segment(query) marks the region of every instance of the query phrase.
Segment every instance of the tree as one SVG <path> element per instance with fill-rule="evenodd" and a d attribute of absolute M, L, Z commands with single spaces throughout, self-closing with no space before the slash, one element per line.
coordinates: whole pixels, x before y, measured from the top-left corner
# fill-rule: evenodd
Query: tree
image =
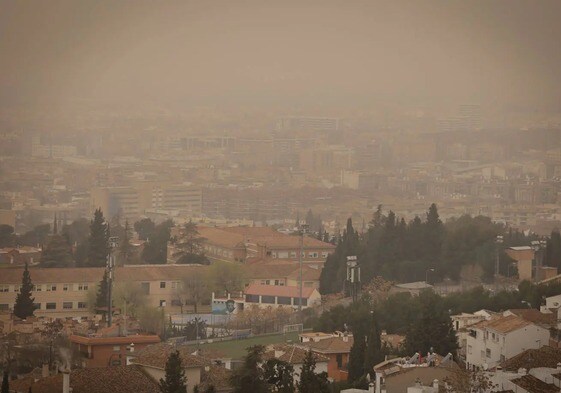
<path fill-rule="evenodd" d="M 1 224 L 0 227 L 0 248 L 12 247 L 15 246 L 16 238 L 13 227 L 9 225 Z"/>
<path fill-rule="evenodd" d="M 206 239 L 200 236 L 195 223 L 189 220 L 180 231 L 179 236 L 173 238 L 172 240 L 177 251 L 172 255 L 177 258 L 179 263 L 198 264 L 208 264 L 208 260 L 204 256 L 204 250 L 203 246 Z"/>
<path fill-rule="evenodd" d="M 198 271 L 196 271 L 191 274 L 183 278 L 180 291 L 182 304 L 192 304 L 194 307 L 194 312 L 198 313 L 198 306 L 201 302 L 210 298 L 210 289 L 208 283 L 208 279 L 207 275 Z"/>
<path fill-rule="evenodd" d="M 40 265 L 45 268 L 58 267 L 71 267 L 73 264 L 73 259 L 70 247 L 64 237 L 54 233 L 50 238 L 47 244 L 43 249 L 41 253 Z"/>
<path fill-rule="evenodd" d="M 436 294 L 430 290 L 422 291 L 419 297 L 420 316 L 418 320 L 409 326 L 406 336 L 405 348 L 410 353 L 420 352 L 418 353 L 425 354 L 432 349 L 439 354 L 445 355 L 449 353 L 455 354 L 458 347 L 457 339 L 448 310 L 444 306 L 442 299 Z"/>
<path fill-rule="evenodd" d="M 178 350 L 176 350 L 169 355 L 165 368 L 165 379 L 160 379 L 160 389 L 162 393 L 186 393 L 187 391 L 185 372 L 182 365 L 182 361 Z"/>
<path fill-rule="evenodd" d="M 94 217 L 90 225 L 90 232 L 87 262 L 87 266 L 94 267 L 105 267 L 109 253 L 109 232 L 108 225 L 105 221 L 101 209 L 96 209 L 94 213 Z"/>
<path fill-rule="evenodd" d="M 1 389 L 1 393 L 10 393 L 9 384 L 9 377 L 8 372 L 6 369 L 3 374 L 2 384 Z"/>
<path fill-rule="evenodd" d="M 95 305 L 97 309 L 102 309 L 108 307 L 108 293 L 109 287 L 108 274 L 107 269 L 104 273 L 103 277 L 98 286 Z"/>
<path fill-rule="evenodd" d="M 33 316 L 35 308 L 34 302 L 35 298 L 31 297 L 31 293 L 33 289 L 31 278 L 27 263 L 26 262 L 22 278 L 22 284 L 19 292 L 16 297 L 14 308 L 14 315 L 22 319 L 25 319 L 30 316 Z"/>
<path fill-rule="evenodd" d="M 140 308 L 146 304 L 146 295 L 138 283 L 128 280 L 120 282 L 115 285 L 114 296 L 116 305 L 121 308 L 122 312 L 134 317 L 136 317 Z"/>
<path fill-rule="evenodd" d="M 165 264 L 167 261 L 167 251 L 168 243 L 170 240 L 170 231 L 173 224 L 173 220 L 167 220 L 156 226 L 156 227 L 151 236 L 145 244 L 142 255 L 142 259 L 145 263 L 152 264 Z"/>
<path fill-rule="evenodd" d="M 226 295 L 233 293 L 233 292 L 242 290 L 246 281 L 245 273 L 241 265 L 233 263 L 220 261 L 217 261 L 209 266 L 209 278 L 213 288 L 218 291 L 222 291 L 226 293 Z"/>
<path fill-rule="evenodd" d="M 267 361 L 264 365 L 264 377 L 268 384 L 272 385 L 275 392 L 284 393 L 294 393 L 295 391 L 293 374 L 294 376 L 294 369 L 292 365 L 284 361 L 274 358 Z"/>
<path fill-rule="evenodd" d="M 313 354 L 310 349 L 306 355 L 301 370 L 300 379 L 297 384 L 298 393 L 330 393 L 328 378 L 327 380 L 327 373 L 323 372 L 318 374 L 315 372 L 316 362 Z"/>
<path fill-rule="evenodd" d="M 243 365 L 232 373 L 230 381 L 234 393 L 269 393 L 268 385 L 265 379 L 263 370 L 260 366 L 262 359 L 264 348 L 261 344 L 247 348 L 247 353 L 244 358 Z"/>
<path fill-rule="evenodd" d="M 146 218 L 134 223 L 134 229 L 137 233 L 139 239 L 145 241 L 149 239 L 155 231 L 156 227 L 155 223 L 150 219 L 149 218 Z"/>
<path fill-rule="evenodd" d="M 44 244 L 51 232 L 51 228 L 50 224 L 42 224 L 34 227 L 32 230 L 25 233 L 18 239 L 18 243 L 22 245 L 31 246 L 36 247 Z"/>
<path fill-rule="evenodd" d="M 365 373 L 370 376 L 371 380 L 374 380 L 375 376 L 373 369 L 375 365 L 384 360 L 384 355 L 382 351 L 382 347 L 380 335 L 380 331 L 376 317 L 374 311 L 371 311 L 371 325 L 367 337 L 365 354 L 364 367 Z"/>
<path fill-rule="evenodd" d="M 132 247 L 130 242 L 131 236 L 131 229 L 128 221 L 126 219 L 125 224 L 123 231 L 123 235 L 120 241 L 120 245 L 119 254 L 121 258 L 121 265 L 124 265 L 130 262 L 132 255 Z"/>

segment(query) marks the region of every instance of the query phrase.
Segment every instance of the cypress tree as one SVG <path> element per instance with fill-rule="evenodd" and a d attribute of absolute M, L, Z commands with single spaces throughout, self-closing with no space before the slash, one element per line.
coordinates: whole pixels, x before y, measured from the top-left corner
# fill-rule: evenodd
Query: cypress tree
<path fill-rule="evenodd" d="M 299 382 L 297 383 L 298 393 L 326 393 L 330 392 L 328 379 L 327 378 L 327 374 L 323 372 L 319 374 L 315 373 L 316 363 L 315 359 L 311 351 L 308 351 L 304 359 L 304 362 L 301 369 L 300 378 Z"/>
<path fill-rule="evenodd" d="M 122 259 L 121 265 L 127 264 L 131 260 L 132 248 L 130 243 L 131 235 L 131 229 L 128 220 L 126 220 L 124 230 L 123 237 L 121 241 L 119 253 Z"/>
<path fill-rule="evenodd" d="M 103 277 L 99 284 L 96 299 L 96 308 L 103 308 L 107 307 L 108 297 L 108 291 L 109 285 L 108 278 L 108 274 L 107 269 L 104 273 Z"/>
<path fill-rule="evenodd" d="M 384 357 L 382 352 L 382 348 L 380 335 L 380 331 L 377 320 L 373 311 L 371 311 L 371 324 L 367 338 L 366 348 L 365 355 L 365 363 L 364 367 L 366 374 L 370 375 L 372 381 L 375 377 L 373 367 L 378 363 L 382 361 Z"/>
<path fill-rule="evenodd" d="M 187 391 L 185 372 L 182 366 L 182 363 L 180 355 L 178 351 L 175 351 L 170 354 L 166 363 L 165 370 L 165 379 L 160 379 L 160 389 L 162 393 L 186 393 Z"/>
<path fill-rule="evenodd" d="M 230 381 L 234 393 L 246 393 L 250 392 L 255 393 L 268 393 L 269 391 L 268 385 L 264 377 L 264 373 L 260 366 L 262 362 L 262 356 L 264 351 L 264 347 L 260 345 L 256 345 L 248 348 L 248 352 L 244 359 L 243 365 L 232 374 Z"/>
<path fill-rule="evenodd" d="M 88 243 L 88 251 L 87 266 L 94 267 L 102 267 L 106 266 L 107 258 L 109 254 L 109 232 L 108 225 L 105 221 L 101 209 L 95 209 L 94 218 L 91 222 L 90 227 L 90 235 Z"/>
<path fill-rule="evenodd" d="M 24 319 L 30 316 L 33 316 L 35 308 L 34 303 L 34 299 L 31 295 L 32 290 L 33 286 L 27 263 L 26 263 L 22 278 L 22 283 L 20 291 L 17 295 L 14 307 L 14 315 L 22 319 Z"/>

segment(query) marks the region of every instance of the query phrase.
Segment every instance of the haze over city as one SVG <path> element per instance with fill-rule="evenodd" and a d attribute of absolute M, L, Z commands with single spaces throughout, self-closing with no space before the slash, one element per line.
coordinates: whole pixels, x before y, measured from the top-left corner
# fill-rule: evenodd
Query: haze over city
<path fill-rule="evenodd" d="M 219 393 L 461 393 L 558 393 L 561 382 L 561 132 L 561 2 L 557 0 L 230 1 L 60 0 L 0 0 L 0 393 Z"/>

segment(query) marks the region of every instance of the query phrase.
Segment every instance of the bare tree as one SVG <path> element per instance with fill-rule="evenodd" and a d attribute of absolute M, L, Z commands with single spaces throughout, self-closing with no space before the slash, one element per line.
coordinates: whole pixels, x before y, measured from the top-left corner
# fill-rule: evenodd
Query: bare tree
<path fill-rule="evenodd" d="M 226 293 L 226 295 L 242 290 L 247 280 L 244 272 L 242 266 L 235 263 L 217 261 L 212 264 L 209 269 L 209 276 L 213 289 L 217 291 L 222 291 Z"/>

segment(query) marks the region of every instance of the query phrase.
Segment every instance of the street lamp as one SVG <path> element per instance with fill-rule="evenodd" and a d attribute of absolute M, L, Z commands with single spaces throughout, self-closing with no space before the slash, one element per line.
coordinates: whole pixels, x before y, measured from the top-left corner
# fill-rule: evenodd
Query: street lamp
<path fill-rule="evenodd" d="M 543 264 L 544 251 L 547 244 L 546 240 L 535 240 L 531 242 L 531 246 L 534 251 L 535 269 L 536 269 L 535 276 L 535 280 L 539 282 L 541 279 L 541 268 Z"/>
<path fill-rule="evenodd" d="M 434 272 L 435 270 L 434 268 L 430 268 L 426 270 L 425 281 L 425 282 L 428 286 L 428 273 L 430 272 Z"/>

